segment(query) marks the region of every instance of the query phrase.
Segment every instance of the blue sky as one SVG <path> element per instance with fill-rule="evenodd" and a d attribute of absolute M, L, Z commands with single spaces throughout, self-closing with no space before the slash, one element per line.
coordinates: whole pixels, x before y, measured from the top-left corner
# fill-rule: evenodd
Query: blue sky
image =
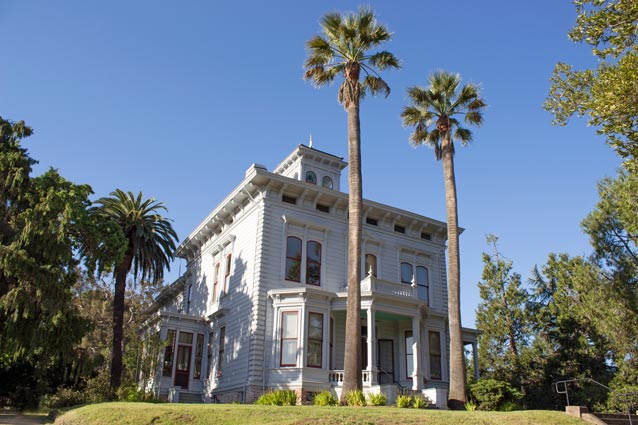
<path fill-rule="evenodd" d="M 91 184 L 98 198 L 117 188 L 143 193 L 166 203 L 180 238 L 184 238 L 242 179 L 245 171 L 254 161 L 273 169 L 297 144 L 306 143 L 311 133 L 316 148 L 346 157 L 346 114 L 336 100 L 337 85 L 318 90 L 302 80 L 305 42 L 319 31 L 319 19 L 327 12 L 356 10 L 359 4 L 351 1 L 247 1 L 243 2 L 120 0 L 104 2 L 3 0 L 0 4 L 0 39 L 4 47 L 0 68 L 0 114 L 4 119 L 25 120 L 36 132 L 24 144 L 38 161 L 37 174 L 52 166 L 73 182 Z M 596 181 L 614 174 L 620 162 L 584 119 L 575 119 L 566 127 L 552 127 L 550 114 L 541 108 L 549 87 L 549 78 L 557 60 L 583 67 L 596 63 L 588 47 L 570 42 L 566 35 L 576 16 L 570 1 L 538 0 L 533 2 L 453 0 L 370 1 L 380 20 L 395 34 L 386 47 L 402 60 L 402 69 L 383 74 L 393 91 L 387 99 L 367 97 L 361 107 L 364 197 L 445 221 L 444 191 L 441 165 L 428 148 L 413 149 L 408 142 L 409 130 L 402 128 L 399 115 L 407 100 L 406 87 L 426 84 L 428 74 L 439 69 L 460 73 L 465 81 L 480 83 L 488 105 L 484 126 L 474 131 L 475 142 L 466 149 L 457 148 L 456 169 L 460 225 L 466 229 L 461 238 L 462 317 L 465 326 L 473 326 L 482 269 L 481 253 L 486 250 L 485 235 L 492 232 L 500 237 L 500 249 L 526 281 L 534 264 L 543 264 L 549 252 L 589 253 L 590 247 L 578 224 L 597 202 Z M 175 279 L 184 261 L 175 263 L 167 278 Z"/>

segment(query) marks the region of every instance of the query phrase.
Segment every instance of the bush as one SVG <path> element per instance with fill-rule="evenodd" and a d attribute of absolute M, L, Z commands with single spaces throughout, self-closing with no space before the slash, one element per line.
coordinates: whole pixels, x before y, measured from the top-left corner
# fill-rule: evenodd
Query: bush
<path fill-rule="evenodd" d="M 476 411 L 477 407 L 476 403 L 470 400 L 471 401 L 466 402 L 465 405 L 465 410 L 468 411 Z"/>
<path fill-rule="evenodd" d="M 504 412 L 511 412 L 519 409 L 519 405 L 516 403 L 512 401 L 504 401 L 499 408 L 499 411 Z"/>
<path fill-rule="evenodd" d="M 54 394 L 46 395 L 42 398 L 42 406 L 47 409 L 55 409 L 80 405 L 87 403 L 87 399 L 85 392 L 67 388 L 59 388 Z"/>
<path fill-rule="evenodd" d="M 413 401 L 413 407 L 418 409 L 427 408 L 431 403 L 432 402 L 428 399 L 423 397 L 415 397 Z"/>
<path fill-rule="evenodd" d="M 638 385 L 626 385 L 624 386 L 617 386 L 610 391 L 607 402 L 607 410 L 612 411 L 626 413 L 627 411 L 627 403 L 634 406 L 635 409 L 638 404 Z"/>
<path fill-rule="evenodd" d="M 511 402 L 514 403 L 522 398 L 522 394 L 513 388 L 509 383 L 493 379 L 484 379 L 478 381 L 470 386 L 470 391 L 471 397 L 478 405 L 478 410 L 500 410 L 503 405 L 507 402 Z"/>
<path fill-rule="evenodd" d="M 129 384 L 131 385 L 123 386 L 118 389 L 116 394 L 119 401 L 138 402 L 145 401 L 145 392 L 142 390 L 138 390 L 137 385 L 133 384 Z"/>
<path fill-rule="evenodd" d="M 276 391 L 268 392 L 259 397 L 255 404 L 260 405 L 270 405 L 285 406 L 283 405 L 295 406 L 297 403 L 297 397 L 295 391 L 289 390 L 278 390 Z"/>
<path fill-rule="evenodd" d="M 323 391 L 315 396 L 314 401 L 314 405 L 323 406 L 334 406 L 338 404 L 338 399 L 329 391 Z"/>
<path fill-rule="evenodd" d="M 398 395 L 396 399 L 396 406 L 400 408 L 407 408 L 411 407 L 413 402 L 413 398 L 411 396 L 405 395 Z"/>
<path fill-rule="evenodd" d="M 350 406 L 365 406 L 366 402 L 364 394 L 362 390 L 354 390 L 347 393 L 346 396 L 347 405 Z"/>
<path fill-rule="evenodd" d="M 368 404 L 371 406 L 386 406 L 387 404 L 387 400 L 385 395 L 381 393 L 377 394 L 370 393 L 368 396 Z"/>
<path fill-rule="evenodd" d="M 115 396 L 111 390 L 110 383 L 110 373 L 108 368 L 104 368 L 99 371 L 97 376 L 86 381 L 85 396 L 86 394 L 86 402 L 91 403 L 96 403 L 113 400 Z"/>

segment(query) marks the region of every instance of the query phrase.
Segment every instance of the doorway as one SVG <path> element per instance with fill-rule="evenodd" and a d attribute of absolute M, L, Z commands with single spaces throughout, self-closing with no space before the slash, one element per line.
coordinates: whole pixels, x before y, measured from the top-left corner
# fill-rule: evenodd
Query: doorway
<path fill-rule="evenodd" d="M 389 339 L 378 339 L 378 365 L 379 373 L 378 378 L 379 384 L 386 384 L 394 382 L 394 361 L 393 340 Z"/>

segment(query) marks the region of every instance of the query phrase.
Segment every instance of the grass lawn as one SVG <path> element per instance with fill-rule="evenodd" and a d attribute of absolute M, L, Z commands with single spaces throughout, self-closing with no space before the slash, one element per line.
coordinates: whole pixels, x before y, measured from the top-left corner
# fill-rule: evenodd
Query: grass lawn
<path fill-rule="evenodd" d="M 546 411 L 491 412 L 458 412 L 431 410 L 401 409 L 394 407 L 361 407 L 271 406 L 219 404 L 158 404 L 117 402 L 98 404 L 85 406 L 66 412 L 55 421 L 55 425 L 98 424 L 223 424 L 256 424 L 275 423 L 280 425 L 288 424 L 390 424 L 475 425 L 499 425 L 503 424 L 520 425 L 539 425 L 583 424 L 581 420 L 568 416 L 564 412 Z"/>

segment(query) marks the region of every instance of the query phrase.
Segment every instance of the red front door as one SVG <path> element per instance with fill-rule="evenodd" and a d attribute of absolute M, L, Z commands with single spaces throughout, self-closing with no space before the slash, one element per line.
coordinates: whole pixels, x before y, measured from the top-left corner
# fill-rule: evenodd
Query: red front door
<path fill-rule="evenodd" d="M 177 353 L 177 362 L 174 383 L 175 386 L 180 386 L 185 389 L 188 388 L 191 358 L 191 353 L 192 347 L 189 345 L 179 345 Z"/>

